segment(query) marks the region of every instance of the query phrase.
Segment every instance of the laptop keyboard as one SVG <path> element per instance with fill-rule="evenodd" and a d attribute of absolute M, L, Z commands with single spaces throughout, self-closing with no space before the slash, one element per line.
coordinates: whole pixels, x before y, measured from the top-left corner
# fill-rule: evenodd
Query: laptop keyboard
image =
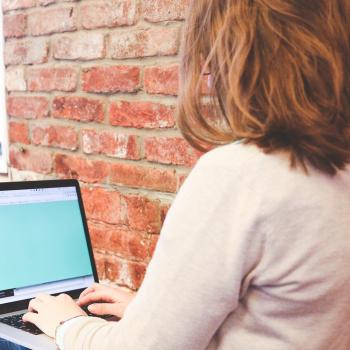
<path fill-rule="evenodd" d="M 38 335 L 43 333 L 41 330 L 31 323 L 22 321 L 22 315 L 23 317 L 24 313 L 16 315 L 10 316 L 4 318 L 0 318 L 0 322 L 21 330 L 28 332 L 35 335 Z M 88 311 L 88 305 L 85 306 L 81 308 L 88 314 L 86 315 L 90 316 L 99 317 L 104 319 L 108 319 L 113 318 L 117 320 L 119 320 L 117 318 L 111 315 L 97 316 Z"/>
<path fill-rule="evenodd" d="M 43 332 L 33 324 L 28 322 L 25 322 L 21 319 L 24 314 L 21 314 L 10 316 L 0 319 L 0 322 L 16 328 L 30 333 L 36 335 L 42 334 Z"/>

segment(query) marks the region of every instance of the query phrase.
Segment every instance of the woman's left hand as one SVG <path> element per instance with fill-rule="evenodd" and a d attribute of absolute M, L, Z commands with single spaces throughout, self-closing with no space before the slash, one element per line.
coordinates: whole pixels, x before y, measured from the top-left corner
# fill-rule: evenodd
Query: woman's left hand
<path fill-rule="evenodd" d="M 27 313 L 23 315 L 23 320 L 34 324 L 46 334 L 54 339 L 55 335 L 56 329 L 60 324 L 60 322 L 65 321 L 73 317 L 83 315 L 81 316 L 86 316 L 86 314 L 76 303 L 71 297 L 66 294 L 61 294 L 56 297 L 44 294 L 41 294 L 30 301 Z"/>

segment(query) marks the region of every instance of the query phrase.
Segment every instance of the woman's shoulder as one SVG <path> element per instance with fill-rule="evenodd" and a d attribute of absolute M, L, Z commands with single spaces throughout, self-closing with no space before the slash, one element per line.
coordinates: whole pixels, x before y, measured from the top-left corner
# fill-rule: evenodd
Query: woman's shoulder
<path fill-rule="evenodd" d="M 267 153 L 254 144 L 246 143 L 242 140 L 217 147 L 203 155 L 196 165 L 196 171 L 204 177 L 212 176 L 219 178 L 230 178 L 230 182 L 241 188 L 245 186 L 253 189 L 255 193 L 262 192 L 263 196 L 270 196 L 274 193 L 284 197 L 288 193 L 292 196 L 305 190 L 319 192 L 320 188 L 330 188 L 339 186 L 339 182 L 345 183 L 350 186 L 350 166 L 341 173 L 333 177 L 315 169 L 310 167 L 306 173 L 301 167 L 293 168 L 291 166 L 290 156 L 287 152 Z"/>
<path fill-rule="evenodd" d="M 234 171 L 241 169 L 246 170 L 252 169 L 262 165 L 266 166 L 270 163 L 280 162 L 275 155 L 268 155 L 255 145 L 245 143 L 245 139 L 241 139 L 232 143 L 217 147 L 204 154 L 200 159 L 199 164 L 207 166 L 218 167 L 218 169 L 224 169 Z M 284 164 L 287 159 L 283 159 Z"/>

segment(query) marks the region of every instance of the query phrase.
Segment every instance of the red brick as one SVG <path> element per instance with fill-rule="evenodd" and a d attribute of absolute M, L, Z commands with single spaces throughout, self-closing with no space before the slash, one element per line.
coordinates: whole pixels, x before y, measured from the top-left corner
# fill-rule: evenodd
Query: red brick
<path fill-rule="evenodd" d="M 53 163 L 51 153 L 47 151 L 40 149 L 35 149 L 23 148 L 20 150 L 16 148 L 10 148 L 10 162 L 11 166 L 19 170 L 24 170 L 33 171 L 37 173 L 47 174 L 51 173 Z"/>
<path fill-rule="evenodd" d="M 117 101 L 119 102 L 112 103 L 109 112 L 109 118 L 111 125 L 118 126 L 140 128 L 171 128 L 175 126 L 175 106 L 167 106 L 162 104 L 144 101 Z"/>
<path fill-rule="evenodd" d="M 106 278 L 110 281 L 118 283 L 118 285 L 125 285 L 129 282 L 125 280 L 125 273 L 121 272 L 127 270 L 122 266 L 127 264 L 126 263 L 126 262 L 117 257 L 111 256 L 105 256 L 105 272 Z M 122 280 L 122 276 L 124 277 Z"/>
<path fill-rule="evenodd" d="M 81 0 L 39 0 L 39 5 L 42 6 L 47 6 L 55 3 L 66 2 L 76 2 Z"/>
<path fill-rule="evenodd" d="M 138 90 L 140 83 L 140 68 L 133 66 L 111 66 L 107 67 L 94 67 L 83 70 L 82 81 L 82 89 L 87 92 L 102 93 L 130 92 L 134 92 Z"/>
<path fill-rule="evenodd" d="M 126 203 L 127 211 L 127 218 L 129 226 L 134 229 L 144 231 L 156 233 L 160 232 L 160 206 L 158 201 L 152 201 L 147 198 L 139 196 L 125 196 L 124 198 Z"/>
<path fill-rule="evenodd" d="M 73 150 L 77 149 L 78 145 L 78 136 L 76 131 L 73 127 L 56 125 L 52 125 L 48 126 L 34 126 L 32 129 L 32 142 L 37 145 L 58 147 L 60 148 Z"/>
<path fill-rule="evenodd" d="M 49 104 L 48 100 L 44 97 L 36 96 L 9 96 L 7 99 L 7 112 L 9 116 L 13 117 L 29 119 L 34 119 L 43 118 L 48 116 L 49 108 Z"/>
<path fill-rule="evenodd" d="M 80 157 L 70 155 L 60 154 L 55 154 L 55 170 L 57 174 L 61 177 L 70 178 L 76 178 L 82 181 L 92 183 L 98 183 L 105 182 L 109 174 L 109 166 L 106 162 L 100 161 L 91 160 Z"/>
<path fill-rule="evenodd" d="M 188 175 L 189 174 L 183 174 L 179 176 L 178 190 L 179 190 L 185 181 Z"/>
<path fill-rule="evenodd" d="M 109 244 L 110 250 L 124 258 L 145 259 L 148 257 L 148 242 L 146 238 L 146 235 L 136 231 L 119 229 L 112 230 Z"/>
<path fill-rule="evenodd" d="M 7 91 L 25 91 L 26 89 L 26 83 L 24 75 L 24 68 L 22 67 L 16 67 L 18 66 L 12 67 L 11 66 L 6 69 L 6 87 Z"/>
<path fill-rule="evenodd" d="M 143 16 L 147 21 L 154 22 L 166 21 L 175 20 L 181 20 L 185 18 L 187 7 L 188 9 L 189 0 L 142 0 L 143 8 Z"/>
<path fill-rule="evenodd" d="M 53 39 L 53 55 L 55 59 L 76 60 L 90 60 L 103 58 L 105 55 L 104 34 L 99 32 L 95 33 L 82 33 L 76 34 L 69 34 L 57 37 L 58 38 Z"/>
<path fill-rule="evenodd" d="M 144 75 L 144 81 L 145 91 L 150 94 L 174 95 L 178 95 L 179 82 L 178 65 L 173 65 L 166 67 L 149 67 L 145 68 Z"/>
<path fill-rule="evenodd" d="M 145 275 L 147 269 L 146 265 L 141 263 L 130 261 L 128 264 L 128 270 L 131 282 L 130 288 L 136 290 L 134 289 L 138 289 L 141 285 Z"/>
<path fill-rule="evenodd" d="M 161 222 L 163 226 L 163 224 L 165 219 L 168 212 L 170 208 L 170 204 L 162 204 L 160 209 L 161 211 Z"/>
<path fill-rule="evenodd" d="M 57 90 L 58 91 L 65 91 L 67 92 L 76 90 L 77 84 L 77 72 L 75 69 L 62 67 L 63 68 L 32 68 L 28 69 L 27 73 L 28 89 L 31 91 L 46 91 L 48 92 Z"/>
<path fill-rule="evenodd" d="M 52 106 L 52 113 L 53 117 L 58 118 L 69 119 L 87 122 L 87 121 L 91 121 L 102 122 L 104 118 L 104 108 L 103 103 L 98 100 L 84 97 L 74 96 L 59 96 L 54 98 Z"/>
<path fill-rule="evenodd" d="M 102 280 L 106 278 L 105 269 L 105 257 L 104 255 L 94 251 L 94 258 L 98 275 L 99 280 Z"/>
<path fill-rule="evenodd" d="M 56 0 L 39 0 L 39 5 L 43 6 L 47 6 L 56 2 Z"/>
<path fill-rule="evenodd" d="M 195 164 L 199 157 L 200 157 L 201 153 L 193 149 L 183 138 L 179 137 L 149 137 L 144 140 L 144 146 L 146 159 L 150 161 L 166 164 L 182 165 L 191 167 Z"/>
<path fill-rule="evenodd" d="M 12 10 L 23 9 L 32 7 L 36 6 L 36 0 L 3 0 L 2 3 L 3 12 L 4 11 L 8 11 Z"/>
<path fill-rule="evenodd" d="M 130 31 L 122 32 L 117 32 L 110 35 L 110 53 L 112 58 L 116 58 L 118 59 L 140 57 L 174 55 L 177 53 L 179 44 L 179 28 L 175 27 L 154 27 L 156 28 L 140 29 L 134 29 Z"/>
<path fill-rule="evenodd" d="M 58 32 L 62 32 L 73 31 L 77 29 L 76 23 L 77 19 L 76 12 L 73 7 L 68 7 L 64 8 L 47 9 L 31 13 L 28 17 L 28 33 L 34 36 L 41 35 L 49 34 Z"/>
<path fill-rule="evenodd" d="M 90 29 L 105 27 L 116 27 L 121 26 L 132 25 L 136 23 L 138 15 L 137 6 L 137 0 L 104 0 L 97 3 L 87 4 L 81 6 L 81 12 L 82 24 L 83 28 Z"/>
<path fill-rule="evenodd" d="M 106 278 L 117 283 L 119 285 L 123 285 L 135 290 L 139 288 L 142 282 L 145 275 L 147 266 L 143 263 L 126 261 L 120 258 L 112 256 L 108 256 L 105 261 L 106 273 Z"/>
<path fill-rule="evenodd" d="M 121 257 L 126 258 L 146 259 L 148 256 L 148 249 L 149 243 L 146 234 L 123 227 L 116 227 L 112 225 L 91 223 L 90 221 L 89 229 L 93 247 L 100 250 L 111 252 Z"/>
<path fill-rule="evenodd" d="M 11 143 L 19 143 L 28 144 L 30 143 L 29 138 L 29 132 L 27 123 L 10 121 L 9 124 L 9 138 Z"/>
<path fill-rule="evenodd" d="M 8 65 L 31 64 L 38 64 L 47 62 L 48 58 L 48 43 L 46 38 L 30 38 L 32 39 L 13 40 L 5 42 L 4 56 L 5 64 Z"/>
<path fill-rule="evenodd" d="M 16 37 L 16 38 L 21 37 L 25 35 L 27 19 L 27 16 L 24 14 L 16 14 L 14 15 L 10 15 L 4 16 L 3 21 L 3 33 L 5 37 L 5 38 Z"/>
<path fill-rule="evenodd" d="M 132 165 L 130 164 L 113 164 L 111 167 L 111 182 L 119 185 L 131 187 L 151 189 L 166 192 L 176 192 L 177 186 L 177 180 L 176 175 L 174 170 L 165 170 L 153 168 Z"/>
<path fill-rule="evenodd" d="M 83 151 L 88 154 L 104 154 L 108 156 L 125 159 L 129 159 L 136 160 L 140 159 L 140 152 L 138 138 L 137 136 L 118 133 L 108 131 L 104 131 L 99 133 L 94 130 L 90 129 L 82 130 Z"/>
<path fill-rule="evenodd" d="M 150 240 L 149 253 L 149 257 L 152 258 L 154 254 L 155 249 L 156 249 L 159 238 L 159 235 L 150 235 Z"/>
<path fill-rule="evenodd" d="M 102 188 L 87 188 L 83 187 L 82 192 L 84 206 L 87 216 L 91 220 L 95 220 L 107 223 L 114 224 L 119 224 L 121 221 L 120 215 L 121 211 L 121 207 L 120 194 L 115 191 L 108 191 Z"/>

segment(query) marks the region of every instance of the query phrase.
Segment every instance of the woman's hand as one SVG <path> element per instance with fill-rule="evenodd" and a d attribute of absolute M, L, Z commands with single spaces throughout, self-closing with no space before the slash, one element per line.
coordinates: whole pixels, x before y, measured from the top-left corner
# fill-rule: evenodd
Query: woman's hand
<path fill-rule="evenodd" d="M 44 294 L 40 294 L 39 296 L 29 302 L 28 312 L 23 316 L 23 320 L 34 324 L 46 334 L 54 339 L 56 329 L 60 322 L 65 321 L 73 317 L 82 315 L 85 316 L 86 314 L 68 294 L 61 294 L 56 297 Z"/>
<path fill-rule="evenodd" d="M 81 294 L 77 303 L 79 306 L 83 306 L 89 304 L 88 310 L 92 313 L 98 315 L 105 315 L 109 314 L 122 318 L 125 310 L 136 294 L 135 292 L 127 291 L 121 288 L 114 288 L 95 283 L 84 291 Z"/>

